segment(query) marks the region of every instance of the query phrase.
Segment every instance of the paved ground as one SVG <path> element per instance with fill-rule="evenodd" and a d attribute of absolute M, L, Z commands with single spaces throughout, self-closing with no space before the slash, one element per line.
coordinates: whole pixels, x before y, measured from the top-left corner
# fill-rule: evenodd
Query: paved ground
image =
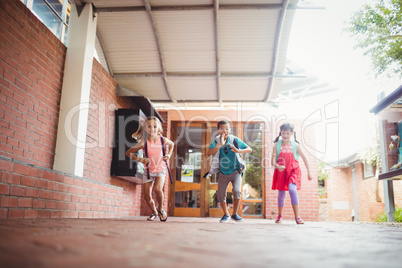
<path fill-rule="evenodd" d="M 292 221 L 276 224 L 273 220 L 249 219 L 242 223 L 230 222 L 223 224 L 215 218 L 188 218 L 170 217 L 166 223 L 158 221 L 146 222 L 144 216 L 123 220 L 101 219 L 49 219 L 27 220 L 0 220 L 0 267 L 4 268 L 19 267 L 23 268 L 40 267 L 62 268 L 119 267 L 229 267 L 233 268 L 266 267 L 322 267 L 326 268 L 339 267 L 402 267 L 402 226 L 355 223 L 309 222 L 304 225 L 297 225 Z"/>

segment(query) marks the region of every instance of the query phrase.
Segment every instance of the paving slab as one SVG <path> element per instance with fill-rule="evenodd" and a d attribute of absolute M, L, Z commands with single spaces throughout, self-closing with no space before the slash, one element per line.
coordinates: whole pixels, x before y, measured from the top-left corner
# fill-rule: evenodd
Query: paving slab
<path fill-rule="evenodd" d="M 126 219 L 44 219 L 22 220 L 0 220 L 0 267 L 14 268 L 47 267 L 55 268 L 72 267 L 76 268 L 109 267 L 228 267 L 235 268 L 264 267 L 323 267 L 327 268 L 360 267 L 379 267 L 383 268 L 402 267 L 402 225 L 335 222 L 307 222 L 303 225 L 298 225 L 293 221 L 286 221 L 276 225 L 273 220 L 255 219 L 247 219 L 243 222 L 220 223 L 218 218 L 199 218 L 169 217 L 168 222 L 147 222 L 145 216 Z"/>

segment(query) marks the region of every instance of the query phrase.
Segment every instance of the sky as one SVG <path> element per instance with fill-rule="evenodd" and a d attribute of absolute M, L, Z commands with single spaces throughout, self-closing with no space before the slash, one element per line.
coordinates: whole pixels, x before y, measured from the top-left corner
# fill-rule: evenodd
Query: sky
<path fill-rule="evenodd" d="M 372 143 L 374 137 L 376 117 L 368 112 L 377 102 L 377 96 L 381 91 L 392 92 L 402 83 L 397 78 L 390 79 L 383 77 L 376 78 L 372 69 L 370 57 L 364 56 L 362 50 L 354 48 L 356 41 L 349 33 L 344 30 L 353 12 L 359 10 L 364 4 L 377 2 L 373 0 L 331 0 L 313 1 L 315 6 L 322 6 L 326 9 L 304 10 L 297 10 L 292 27 L 287 55 L 288 59 L 304 68 L 310 73 L 322 80 L 330 83 L 340 89 L 336 92 L 312 98 L 307 98 L 293 104 L 288 113 L 307 119 L 321 120 L 321 122 L 315 125 L 318 129 L 316 133 L 317 139 L 315 145 L 307 146 L 305 149 L 315 151 L 320 156 L 326 159 L 337 160 L 347 157 Z"/>

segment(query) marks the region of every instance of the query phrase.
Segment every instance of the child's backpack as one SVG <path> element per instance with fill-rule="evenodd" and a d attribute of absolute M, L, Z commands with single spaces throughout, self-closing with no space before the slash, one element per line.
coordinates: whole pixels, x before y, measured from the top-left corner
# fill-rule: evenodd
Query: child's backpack
<path fill-rule="evenodd" d="M 173 183 L 173 181 L 169 166 L 166 160 L 164 160 L 165 163 L 167 167 L 167 169 L 171 184 Z M 145 158 L 148 158 L 147 145 L 147 140 L 145 140 L 144 145 L 144 150 L 143 150 Z M 164 142 L 164 141 L 162 136 L 160 136 L 162 151 L 164 157 L 166 153 L 165 151 Z M 147 163 L 146 168 L 147 177 L 149 180 L 150 176 L 149 167 Z"/>
<path fill-rule="evenodd" d="M 219 165 L 219 161 L 220 149 L 212 155 L 212 156 L 210 160 L 210 170 L 206 173 L 204 174 L 203 178 L 207 178 L 207 179 L 214 174 L 216 174 L 220 172 Z M 241 155 L 240 153 L 236 153 L 236 158 L 238 162 L 239 164 L 240 162 L 240 167 L 237 171 L 243 176 L 244 171 L 246 170 L 246 166 L 243 159 L 242 160 Z M 239 149 L 239 146 L 238 146 L 236 137 L 232 135 L 228 135 L 229 143 L 229 144 L 233 144 L 235 148 Z M 220 142 L 220 135 L 215 138 L 215 142 L 217 146 Z M 228 151 L 231 148 L 227 145 L 224 146 L 228 146 Z"/>

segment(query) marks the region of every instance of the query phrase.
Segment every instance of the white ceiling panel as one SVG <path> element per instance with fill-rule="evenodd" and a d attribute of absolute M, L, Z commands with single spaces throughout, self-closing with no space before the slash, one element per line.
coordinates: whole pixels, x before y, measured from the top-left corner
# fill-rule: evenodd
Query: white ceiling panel
<path fill-rule="evenodd" d="M 120 86 L 124 88 L 120 94 L 130 93 L 141 95 L 155 102 L 211 103 L 212 104 L 244 100 L 250 102 L 266 102 L 279 92 L 285 74 L 286 60 L 286 53 L 294 15 L 298 0 L 216 0 L 82 0 L 83 3 L 92 3 L 98 18 L 97 33 L 98 39 L 96 49 L 100 51 L 102 65 L 108 67 L 110 72 Z"/>
<path fill-rule="evenodd" d="M 114 13 L 100 13 L 98 19 L 98 35 L 103 43 L 104 52 L 107 56 L 108 61 L 113 73 L 128 73 L 161 72 L 158 50 L 150 21 L 146 12 L 118 12 Z"/>
<path fill-rule="evenodd" d="M 165 91 L 163 82 L 162 78 L 152 77 L 138 77 L 134 78 L 117 78 L 116 81 L 123 87 L 131 90 L 136 93 L 152 100 L 161 101 L 159 100 L 168 101 L 169 98 Z"/>
<path fill-rule="evenodd" d="M 221 69 L 222 73 L 241 73 L 245 74 L 254 73 L 266 73 L 270 72 L 272 63 L 272 58 L 273 50 L 261 51 L 225 51 L 227 50 L 221 52 Z"/>
<path fill-rule="evenodd" d="M 161 43 L 165 56 L 166 71 L 168 72 L 215 72 L 215 66 L 216 58 L 213 13 L 211 10 L 189 10 L 188 12 L 176 11 L 165 12 L 159 11 L 154 12 L 156 21 L 158 26 Z"/>
<path fill-rule="evenodd" d="M 193 74 L 198 73 L 211 73 L 216 71 L 216 61 L 214 52 L 206 51 L 200 51 L 195 54 L 191 51 L 166 51 L 165 55 L 166 63 L 166 68 L 169 73 L 171 72 L 176 73 L 178 72 L 183 73 Z"/>
<path fill-rule="evenodd" d="M 268 80 L 265 78 L 222 78 L 221 81 L 222 98 L 228 101 L 252 101 L 257 102 L 262 99 L 264 99 L 268 86 Z"/>
<path fill-rule="evenodd" d="M 221 5 L 229 5 L 227 4 L 234 5 L 239 5 L 244 4 L 246 3 L 251 5 L 258 4 L 282 4 L 283 1 L 281 0 L 250 0 L 246 1 L 242 0 L 221 0 L 219 1 Z"/>
<path fill-rule="evenodd" d="M 212 0 L 149 0 L 151 6 L 186 6 L 205 5 L 212 5 L 214 1 Z"/>
<path fill-rule="evenodd" d="M 81 2 L 85 2 L 92 3 L 97 7 L 100 8 L 119 7 L 139 6 L 143 6 L 144 5 L 143 0 L 85 0 Z"/>
<path fill-rule="evenodd" d="M 211 77 L 201 77 L 197 79 L 197 83 L 194 83 L 194 79 L 188 77 L 182 78 L 184 77 L 171 77 L 168 81 L 169 86 L 172 90 L 172 95 L 179 101 L 183 100 L 188 101 L 215 101 L 217 98 L 216 83 L 216 79 Z"/>

